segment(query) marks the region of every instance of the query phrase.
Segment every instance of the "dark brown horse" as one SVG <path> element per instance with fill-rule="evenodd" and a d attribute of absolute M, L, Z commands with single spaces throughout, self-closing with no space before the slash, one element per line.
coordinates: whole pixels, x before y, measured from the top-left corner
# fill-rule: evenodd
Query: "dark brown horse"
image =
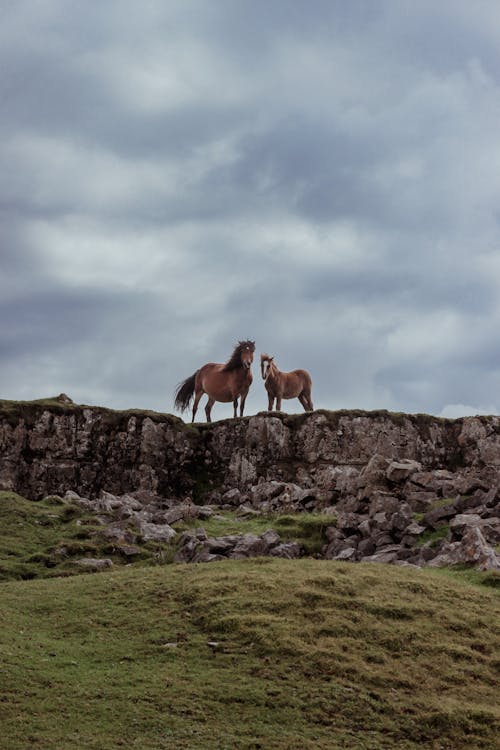
<path fill-rule="evenodd" d="M 183 412 L 188 408 L 194 393 L 194 400 L 192 414 L 193 423 L 200 398 L 205 393 L 209 396 L 205 409 L 207 421 L 211 423 L 211 410 L 215 401 L 224 402 L 233 402 L 234 408 L 234 418 L 237 414 L 238 398 L 240 398 L 240 416 L 243 416 L 244 407 L 247 394 L 252 382 L 251 366 L 255 349 L 255 341 L 239 341 L 230 358 L 225 364 L 207 363 L 179 385 L 176 390 L 175 397 L 175 407 Z"/>
<path fill-rule="evenodd" d="M 261 358 L 261 370 L 262 376 L 265 381 L 265 386 L 268 393 L 268 410 L 272 412 L 274 400 L 276 399 L 276 410 L 280 412 L 282 399 L 298 398 L 305 411 L 313 411 L 313 404 L 311 398 L 311 393 L 312 381 L 308 372 L 304 370 L 300 369 L 289 372 L 281 372 L 274 362 L 274 357 L 262 353 Z"/>

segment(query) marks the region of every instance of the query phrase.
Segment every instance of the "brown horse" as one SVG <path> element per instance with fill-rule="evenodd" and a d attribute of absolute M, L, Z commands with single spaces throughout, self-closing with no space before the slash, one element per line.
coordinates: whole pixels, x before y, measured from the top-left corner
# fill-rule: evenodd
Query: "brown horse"
<path fill-rule="evenodd" d="M 234 408 L 234 418 L 237 414 L 238 398 L 240 398 L 240 416 L 243 416 L 244 407 L 247 394 L 252 382 L 251 366 L 255 349 L 255 341 L 239 341 L 230 358 L 225 364 L 207 363 L 198 370 L 194 374 L 178 385 L 175 395 L 175 407 L 183 412 L 188 408 L 194 393 L 194 400 L 192 414 L 193 423 L 200 398 L 205 393 L 209 396 L 205 409 L 207 421 L 211 423 L 211 410 L 215 401 L 224 402 L 233 402 Z"/>
<path fill-rule="evenodd" d="M 262 353 L 261 358 L 261 370 L 262 376 L 265 382 L 265 387 L 268 393 L 268 410 L 272 412 L 274 400 L 276 399 L 276 410 L 281 411 L 281 399 L 298 398 L 305 411 L 313 411 L 313 404 L 311 398 L 311 393 L 312 381 L 308 372 L 304 370 L 300 369 L 289 372 L 281 372 L 274 362 L 274 357 Z"/>

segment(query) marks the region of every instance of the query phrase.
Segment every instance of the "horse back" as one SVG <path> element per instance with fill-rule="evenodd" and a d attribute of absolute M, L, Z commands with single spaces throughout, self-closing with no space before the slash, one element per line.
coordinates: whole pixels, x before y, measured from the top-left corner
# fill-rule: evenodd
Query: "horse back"
<path fill-rule="evenodd" d="M 228 371 L 224 369 L 226 365 L 218 363 L 207 363 L 197 372 L 196 379 L 196 388 L 202 390 L 217 401 L 225 402 L 229 402 L 244 392 L 246 393 L 252 381 L 252 375 L 250 370 L 244 372 L 242 368 Z"/>
<path fill-rule="evenodd" d="M 305 370 L 301 369 L 298 369 L 293 371 L 289 374 L 297 377 L 303 385 L 304 387 L 308 386 L 310 387 L 312 383 L 311 375 Z"/>

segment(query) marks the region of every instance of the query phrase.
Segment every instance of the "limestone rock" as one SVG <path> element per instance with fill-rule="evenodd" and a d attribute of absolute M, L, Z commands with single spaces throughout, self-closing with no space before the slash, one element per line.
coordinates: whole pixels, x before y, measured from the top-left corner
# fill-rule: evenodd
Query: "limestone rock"
<path fill-rule="evenodd" d="M 112 560 L 108 558 L 101 559 L 95 558 L 80 558 L 82 559 L 75 560 L 75 564 L 82 568 L 86 569 L 90 572 L 100 572 L 107 569 L 111 568 L 113 564 Z"/>
<path fill-rule="evenodd" d="M 429 562 L 429 567 L 447 567 L 459 564 L 469 564 L 482 571 L 493 570 L 500 570 L 500 556 L 496 554 L 493 548 L 489 546 L 480 530 L 476 525 L 467 529 L 461 541 L 457 542 L 447 543 L 442 547 L 439 554 Z"/>

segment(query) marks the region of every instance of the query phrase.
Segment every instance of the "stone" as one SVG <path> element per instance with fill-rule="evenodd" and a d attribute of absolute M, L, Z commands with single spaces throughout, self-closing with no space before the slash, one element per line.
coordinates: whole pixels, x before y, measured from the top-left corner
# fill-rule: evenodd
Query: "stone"
<path fill-rule="evenodd" d="M 488 543 L 497 544 L 500 540 L 500 519 L 493 517 L 482 518 L 479 514 L 471 513 L 469 514 L 460 514 L 451 519 L 450 524 L 450 529 L 454 537 L 463 537 L 466 532 L 472 528 L 479 528 Z"/>
<path fill-rule="evenodd" d="M 200 513 L 201 508 L 191 503 L 189 504 L 181 504 L 166 511 L 162 515 L 163 522 L 169 525 L 186 520 L 191 520 L 199 517 L 203 514 Z"/>
<path fill-rule="evenodd" d="M 420 512 L 428 510 L 430 506 L 438 500 L 437 492 L 420 489 L 416 489 L 406 486 L 404 492 L 404 499 L 409 504 L 413 511 Z"/>
<path fill-rule="evenodd" d="M 387 513 L 394 513 L 398 511 L 402 502 L 398 497 L 391 493 L 387 492 L 375 491 L 371 497 L 369 507 L 369 513 L 371 517 L 380 512 Z"/>
<path fill-rule="evenodd" d="M 269 548 L 265 541 L 260 537 L 254 534 L 249 533 L 241 536 L 231 553 L 231 558 L 237 559 L 249 557 L 261 556 L 267 554 L 269 550 Z"/>
<path fill-rule="evenodd" d="M 358 489 L 374 488 L 380 485 L 385 486 L 386 484 L 386 475 L 390 460 L 386 457 L 380 454 L 376 454 L 371 457 L 366 465 L 359 475 L 357 483 Z"/>
<path fill-rule="evenodd" d="M 56 399 L 59 403 L 68 404 L 72 404 L 74 403 L 72 399 L 64 393 L 60 393 L 56 398 Z"/>
<path fill-rule="evenodd" d="M 170 542 L 177 536 L 177 532 L 172 527 L 167 524 L 155 524 L 146 522 L 140 523 L 140 532 L 144 541 L 153 541 Z"/>
<path fill-rule="evenodd" d="M 391 563 L 397 560 L 399 555 L 400 549 L 400 545 L 388 545 L 379 549 L 373 554 L 369 556 L 362 558 L 361 562 L 380 563 Z"/>
<path fill-rule="evenodd" d="M 100 572 L 107 569 L 111 568 L 113 564 L 112 560 L 108 558 L 101 559 L 95 558 L 80 558 L 82 559 L 75 560 L 75 564 L 82 568 L 86 569 L 90 572 Z"/>
<path fill-rule="evenodd" d="M 473 529 L 479 530 L 489 546 L 497 544 L 500 509 L 500 417 L 465 418 L 455 421 L 417 415 L 393 415 L 387 412 L 317 412 L 298 416 L 261 414 L 241 420 L 225 420 L 194 429 L 171 415 L 122 412 L 73 404 L 70 408 L 25 403 L 17 409 L 0 403 L 0 486 L 35 500 L 54 494 L 83 508 L 103 525 L 102 531 L 119 547 L 138 546 L 132 539 L 142 533 L 163 540 L 177 539 L 172 523 L 211 516 L 220 508 L 237 509 L 244 515 L 328 510 L 333 519 L 326 534 L 325 555 L 334 556 L 350 548 L 357 550 L 354 559 L 371 555 L 399 543 L 401 556 L 409 554 L 423 564 L 445 552 L 446 544 L 457 544 Z M 240 537 L 220 553 L 211 551 L 206 536 L 191 535 L 178 545 L 188 559 L 216 559 L 237 554 L 268 554 L 281 545 L 272 534 L 243 542 Z M 450 541 L 423 549 L 416 546 L 423 529 L 439 529 L 450 522 L 452 529 Z M 413 512 L 425 512 L 424 520 L 414 521 Z M 481 517 L 463 521 L 460 515 Z M 440 509 L 435 503 L 450 500 Z"/>
<path fill-rule="evenodd" d="M 113 541 L 122 542 L 128 544 L 135 544 L 137 537 L 130 529 L 127 522 L 121 521 L 110 523 L 108 523 L 103 529 L 99 531 L 99 535 Z"/>
<path fill-rule="evenodd" d="M 408 525 L 405 529 L 405 534 L 411 537 L 417 538 L 422 535 L 426 531 L 425 527 L 419 524 L 418 522 L 414 521 Z"/>
<path fill-rule="evenodd" d="M 356 548 L 352 547 L 347 547 L 338 553 L 333 559 L 337 561 L 353 561 L 356 556 Z"/>
<path fill-rule="evenodd" d="M 271 549 L 269 553 L 271 556 L 289 559 L 296 559 L 302 556 L 303 550 L 300 544 L 296 542 L 288 542 L 279 544 Z"/>
<path fill-rule="evenodd" d="M 237 506 L 241 505 L 242 499 L 242 494 L 238 488 L 232 488 L 224 493 L 221 498 L 221 503 L 233 506 Z"/>
<path fill-rule="evenodd" d="M 417 472 L 421 471 L 422 467 L 420 463 L 416 461 L 408 459 L 401 461 L 392 461 L 387 468 L 386 472 L 386 476 L 389 481 L 393 483 L 400 483 L 405 481 Z"/>
<path fill-rule="evenodd" d="M 450 503 L 450 504 L 433 509 L 429 511 L 424 515 L 422 523 L 427 527 L 435 530 L 455 515 L 454 505 Z"/>
<path fill-rule="evenodd" d="M 495 570 L 500 570 L 500 556 L 497 555 L 492 547 L 488 545 L 483 535 L 478 527 L 472 527 L 467 529 L 461 541 L 449 543 L 446 543 L 441 549 L 439 554 L 429 562 L 429 567 L 448 567 L 459 564 L 466 564 L 471 565 L 477 569 L 482 571 Z"/>
<path fill-rule="evenodd" d="M 358 556 L 360 560 L 364 557 L 369 556 L 374 554 L 376 550 L 376 546 L 374 542 L 371 538 L 365 538 L 360 541 L 357 548 Z"/>

